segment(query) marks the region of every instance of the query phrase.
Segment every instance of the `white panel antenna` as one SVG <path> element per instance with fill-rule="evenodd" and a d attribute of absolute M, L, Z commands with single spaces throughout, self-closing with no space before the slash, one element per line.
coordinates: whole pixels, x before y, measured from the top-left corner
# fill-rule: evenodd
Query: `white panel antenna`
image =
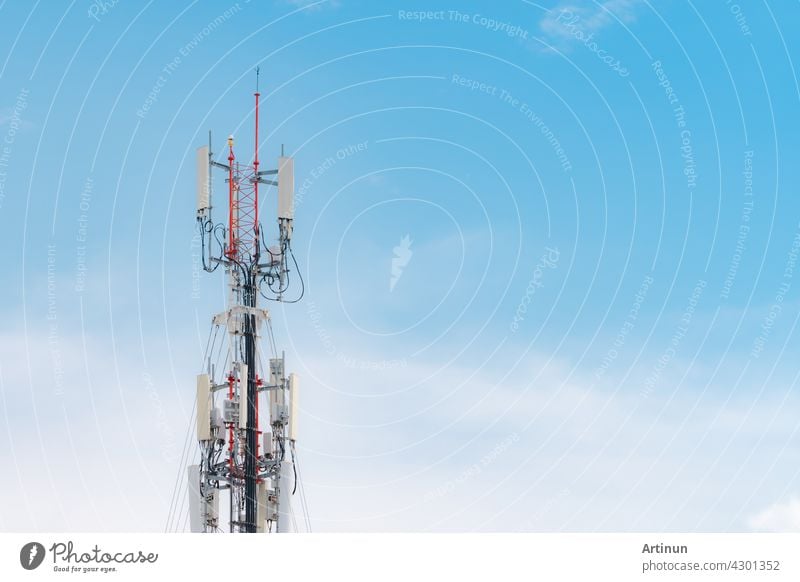
<path fill-rule="evenodd" d="M 210 382 L 208 374 L 201 374 L 197 376 L 197 390 L 196 423 L 197 439 L 201 441 L 206 441 L 211 440 L 211 435 L 210 398 Z"/>
<path fill-rule="evenodd" d="M 288 428 L 289 430 L 289 438 L 292 442 L 297 440 L 297 433 L 299 406 L 298 400 L 299 398 L 299 378 L 296 373 L 291 373 L 288 380 L 289 386 L 290 407 Z"/>
<path fill-rule="evenodd" d="M 197 191 L 196 195 L 197 211 L 198 217 L 205 217 L 211 207 L 210 168 L 210 161 L 209 146 L 203 146 L 197 149 L 196 158 L 196 169 Z"/>
<path fill-rule="evenodd" d="M 202 507 L 203 504 L 200 489 L 200 465 L 189 465 L 187 468 L 187 478 L 189 503 L 190 523 L 190 531 L 193 533 L 204 533 L 204 519 Z"/>
<path fill-rule="evenodd" d="M 294 160 L 292 157 L 280 156 L 278 159 L 278 219 L 294 219 Z"/>

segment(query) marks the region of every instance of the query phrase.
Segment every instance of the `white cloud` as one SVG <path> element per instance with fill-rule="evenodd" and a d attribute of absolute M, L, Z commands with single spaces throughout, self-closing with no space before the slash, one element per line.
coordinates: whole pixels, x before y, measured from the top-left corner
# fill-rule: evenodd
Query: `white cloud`
<path fill-rule="evenodd" d="M 638 8 L 643 4 L 643 0 L 608 0 L 600 4 L 593 1 L 579 2 L 566 2 L 553 8 L 540 22 L 540 28 L 543 33 L 552 38 L 563 41 L 575 38 L 573 27 L 565 25 L 571 22 L 585 34 L 591 34 L 596 33 L 620 20 L 624 23 L 632 22 L 636 19 Z"/>
<path fill-rule="evenodd" d="M 766 475 L 769 483 L 782 482 L 789 463 L 772 464 L 776 457 L 774 446 L 783 446 L 794 425 L 790 406 L 770 398 L 730 401 L 718 418 L 720 407 L 716 398 L 698 402 L 699 386 L 692 380 L 678 396 L 666 387 L 644 400 L 632 380 L 613 395 L 618 379 L 608 378 L 612 388 L 590 387 L 591 382 L 567 361 L 553 361 L 533 352 L 511 377 L 503 378 L 500 370 L 489 366 L 479 369 L 451 366 L 440 370 L 432 363 L 417 362 L 382 373 L 349 371 L 328 358 L 303 358 L 304 409 L 301 452 L 306 487 L 317 531 L 568 531 L 699 530 L 740 531 L 748 527 L 747 520 L 734 515 L 742 506 L 752 507 L 749 499 L 757 485 L 749 475 Z M 490 453 L 510 436 L 514 440 L 495 457 Z M 744 472 L 739 474 L 743 455 L 731 451 L 749 451 Z M 736 478 L 721 492 L 720 484 L 735 474 Z M 769 501 L 756 496 L 756 508 Z M 399 388 L 422 382 L 406 392 Z M 361 357 L 376 356 L 363 349 Z M 762 442 L 765 429 L 771 437 Z"/>
<path fill-rule="evenodd" d="M 160 359 L 148 370 L 151 380 L 144 381 L 144 369 L 134 347 L 117 345 L 116 364 L 113 345 L 96 337 L 71 334 L 66 327 L 58 332 L 57 342 L 49 332 L 32 328 L 27 331 L 27 348 L 21 328 L 0 334 L 0 430 L 6 445 L 0 451 L 0 463 L 10 469 L 4 494 L 21 502 L 5 504 L 0 509 L 0 523 L 4 531 L 160 531 L 164 527 L 191 403 L 191 391 L 172 386 L 169 365 Z M 176 358 L 177 369 L 183 364 Z"/>
<path fill-rule="evenodd" d="M 751 529 L 759 531 L 778 532 L 800 532 L 800 499 L 793 498 L 786 503 L 776 503 L 770 506 L 753 516 L 748 520 L 748 524 Z"/>
<path fill-rule="evenodd" d="M 794 464 L 776 454 L 793 430 L 795 404 L 767 398 L 728 403 L 724 416 L 709 427 L 720 406 L 713 397 L 687 418 L 698 392 L 689 386 L 672 400 L 666 386 L 646 400 L 628 385 L 613 395 L 618 378 L 608 377 L 609 386 L 597 387 L 571 363 L 532 352 L 504 378 L 505 362 L 456 366 L 409 358 L 408 366 L 382 371 L 352 369 L 329 355 L 291 355 L 290 367 L 302 375 L 300 462 L 315 531 L 520 531 L 663 530 L 800 529 L 800 501 L 768 511 L 751 522 L 730 517 L 743 507 L 752 507 L 749 498 L 757 485 L 749 475 L 765 475 L 769 483 L 785 483 Z M 10 441 L 0 454 L 0 462 L 11 469 L 7 495 L 22 501 L 0 508 L 0 529 L 8 531 L 156 531 L 163 528 L 178 467 L 173 450 L 181 450 L 192 396 L 193 360 L 187 338 L 174 338 L 173 352 L 150 350 L 147 369 L 154 385 L 148 389 L 137 345 L 111 344 L 88 336 L 85 355 L 81 338 L 68 336 L 66 327 L 58 345 L 63 366 L 63 395 L 55 397 L 54 370 L 46 332 L 28 331 L 28 345 L 36 368 L 29 373 L 21 329 L 0 336 L 0 365 L 2 369 L 0 431 Z M 350 352 L 364 359 L 385 357 L 385 351 L 359 346 Z M 752 451 L 741 474 L 742 454 L 723 454 L 730 439 L 730 451 Z M 760 496 L 756 508 L 771 501 Z M 720 482 L 731 485 L 720 494 Z M 116 347 L 119 372 L 112 355 Z"/>

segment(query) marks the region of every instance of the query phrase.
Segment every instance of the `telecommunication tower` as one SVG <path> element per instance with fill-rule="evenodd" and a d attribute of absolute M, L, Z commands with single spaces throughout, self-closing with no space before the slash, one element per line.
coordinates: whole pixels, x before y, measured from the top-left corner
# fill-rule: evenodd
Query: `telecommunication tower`
<path fill-rule="evenodd" d="M 202 243 L 203 268 L 209 273 L 224 268 L 227 287 L 227 308 L 214 316 L 206 352 L 205 373 L 197 375 L 196 434 L 200 452 L 200 463 L 188 466 L 190 531 L 195 532 L 223 532 L 224 518 L 219 509 L 222 500 L 230 532 L 295 532 L 291 498 L 297 487 L 296 451 L 298 399 L 298 375 L 285 373 L 285 356 L 277 354 L 269 311 L 260 305 L 260 299 L 295 303 L 303 296 L 302 281 L 292 248 L 294 178 L 292 157 L 280 155 L 276 169 L 260 170 L 259 156 L 259 94 L 257 69 L 255 99 L 255 138 L 252 162 L 242 162 L 236 157 L 233 136 L 227 138 L 226 163 L 216 160 L 209 144 L 197 149 L 197 221 Z M 260 219 L 260 185 L 277 187 L 277 244 L 268 248 Z M 212 220 L 212 171 L 223 172 L 227 186 L 227 220 L 218 224 Z M 287 298 L 291 281 L 296 273 L 302 287 L 298 297 Z M 271 357 L 262 357 L 261 339 L 268 341 Z M 218 351 L 216 363 L 212 355 Z"/>

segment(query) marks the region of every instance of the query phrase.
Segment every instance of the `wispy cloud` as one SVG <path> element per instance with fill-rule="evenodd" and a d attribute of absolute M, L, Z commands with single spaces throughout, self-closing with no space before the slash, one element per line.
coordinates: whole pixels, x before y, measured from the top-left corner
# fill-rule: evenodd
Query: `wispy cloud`
<path fill-rule="evenodd" d="M 553 8 L 540 22 L 540 29 L 542 33 L 553 39 L 564 41 L 575 38 L 575 34 L 569 24 L 578 25 L 585 34 L 591 34 L 596 33 L 618 21 L 629 23 L 635 21 L 640 7 L 644 4 L 643 0 L 607 0 L 601 4 L 593 1 L 571 2 L 566 2 Z"/>
<path fill-rule="evenodd" d="M 748 520 L 748 524 L 751 529 L 759 531 L 778 532 L 800 532 L 800 499 L 792 498 L 786 503 L 776 503 L 770 506 L 753 516 Z"/>

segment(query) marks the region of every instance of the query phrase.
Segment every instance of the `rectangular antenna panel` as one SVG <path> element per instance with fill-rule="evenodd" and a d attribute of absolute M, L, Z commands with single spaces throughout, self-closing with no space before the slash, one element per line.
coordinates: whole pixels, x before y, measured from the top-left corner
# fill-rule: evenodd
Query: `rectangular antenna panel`
<path fill-rule="evenodd" d="M 256 521 L 257 533 L 263 533 L 265 530 L 267 515 L 267 502 L 268 504 L 266 483 L 263 480 L 257 484 L 257 494 L 256 498 L 257 504 L 257 517 Z"/>
<path fill-rule="evenodd" d="M 197 376 L 197 404 L 196 427 L 197 439 L 201 441 L 206 441 L 211 439 L 211 431 L 210 427 L 211 423 L 209 402 L 210 388 L 210 382 L 208 374 L 201 374 Z"/>
<path fill-rule="evenodd" d="M 190 531 L 193 533 L 202 533 L 204 529 L 203 503 L 200 491 L 200 465 L 189 465 L 187 468 L 187 483 L 188 489 L 190 521 Z"/>
<path fill-rule="evenodd" d="M 196 173 L 197 186 L 197 213 L 203 213 L 210 208 L 210 175 L 209 146 L 203 146 L 197 149 L 196 159 L 197 175 Z"/>
<path fill-rule="evenodd" d="M 281 156 L 278 161 L 278 219 L 293 219 L 294 207 L 294 181 L 293 158 Z"/>
<path fill-rule="evenodd" d="M 276 533 L 291 533 L 295 532 L 292 521 L 292 514 L 291 503 L 292 493 L 295 484 L 294 467 L 291 461 L 284 460 L 280 465 L 280 475 L 278 483 L 279 494 L 278 495 L 278 509 Z"/>
<path fill-rule="evenodd" d="M 291 373 L 288 378 L 290 401 L 289 426 L 289 436 L 290 440 L 295 441 L 297 440 L 297 430 L 298 414 L 299 410 L 298 406 L 299 390 L 299 378 L 296 373 Z"/>

